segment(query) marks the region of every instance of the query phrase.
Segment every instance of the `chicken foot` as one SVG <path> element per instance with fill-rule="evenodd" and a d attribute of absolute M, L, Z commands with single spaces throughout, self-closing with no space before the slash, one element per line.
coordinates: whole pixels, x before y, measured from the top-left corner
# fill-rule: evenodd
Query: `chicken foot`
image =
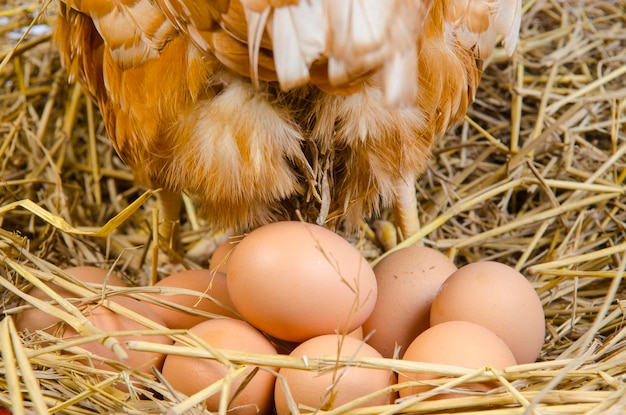
<path fill-rule="evenodd" d="M 401 239 L 405 239 L 410 236 L 418 232 L 420 226 L 418 217 L 417 200 L 415 184 L 416 178 L 412 177 L 400 179 L 395 187 L 395 195 L 394 212 L 397 226 L 399 227 L 401 234 Z"/>
<path fill-rule="evenodd" d="M 159 200 L 162 216 L 159 220 L 159 228 L 160 240 L 166 241 L 168 247 L 171 252 L 182 253 L 182 244 L 180 234 L 180 218 L 182 210 L 182 196 L 179 192 L 175 192 L 163 189 L 159 193 Z"/>

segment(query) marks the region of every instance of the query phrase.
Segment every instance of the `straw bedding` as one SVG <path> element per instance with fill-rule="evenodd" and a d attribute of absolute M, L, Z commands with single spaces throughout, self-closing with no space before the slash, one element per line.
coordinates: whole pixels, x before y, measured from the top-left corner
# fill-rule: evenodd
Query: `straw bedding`
<path fill-rule="evenodd" d="M 476 102 L 463 123 L 438 142 L 431 164 L 418 184 L 421 231 L 401 245 L 421 243 L 440 249 L 458 264 L 489 259 L 509 264 L 524 273 L 533 282 L 545 308 L 547 331 L 545 346 L 537 362 L 497 372 L 487 368 L 471 371 L 450 367 L 365 359 L 350 364 L 407 371 L 426 371 L 448 375 L 439 382 L 446 389 L 469 379 L 498 378 L 504 386 L 492 394 L 425 402 L 428 394 L 383 407 L 354 409 L 358 401 L 330 412 L 358 414 L 447 413 L 474 414 L 618 414 L 626 412 L 626 329 L 624 325 L 626 286 L 623 281 L 626 259 L 626 208 L 623 194 L 626 166 L 626 5 L 621 1 L 583 0 L 525 1 L 521 40 L 513 60 L 498 54 L 488 63 Z M 0 323 L 0 406 L 11 406 L 15 412 L 85 414 L 116 413 L 201 413 L 199 403 L 216 389 L 188 398 L 170 389 L 158 376 L 98 371 L 76 362 L 82 342 L 99 337 L 114 345 L 118 333 L 103 333 L 89 326 L 73 304 L 60 309 L 19 298 L 24 288 L 54 278 L 81 296 L 107 302 L 107 296 L 121 293 L 85 288 L 60 270 L 71 265 L 92 265 L 115 270 L 136 288 L 125 290 L 138 298 L 150 291 L 149 281 L 168 270 L 154 267 L 160 255 L 153 241 L 156 203 L 153 194 L 135 186 L 130 171 L 114 154 L 96 108 L 67 79 L 50 44 L 51 11 L 40 15 L 30 33 L 20 39 L 42 6 L 31 0 L 9 0 L 0 5 L 0 299 L 3 313 Z M 16 313 L 32 304 L 80 328 L 85 338 L 68 344 L 46 333 L 17 333 L 12 322 Z M 211 235 L 188 204 L 183 229 L 184 244 L 201 252 L 187 258 L 187 267 L 201 267 L 222 235 Z M 276 366 L 299 366 L 300 360 L 223 352 L 235 364 L 267 363 Z M 384 254 L 370 238 L 371 229 L 357 242 L 374 264 Z M 311 359 L 309 370 L 338 364 L 332 361 Z M 121 378 L 129 383 L 128 394 L 109 386 Z M 211 353 L 190 345 L 184 352 L 207 356 Z M 152 324 L 146 331 L 182 335 Z M 157 346 L 139 342 L 128 346 L 146 350 Z"/>

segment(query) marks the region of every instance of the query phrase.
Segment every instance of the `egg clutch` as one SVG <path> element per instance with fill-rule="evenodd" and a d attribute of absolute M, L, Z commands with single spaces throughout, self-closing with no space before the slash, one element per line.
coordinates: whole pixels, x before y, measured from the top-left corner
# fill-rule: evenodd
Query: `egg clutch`
<path fill-rule="evenodd" d="M 545 319 L 541 302 L 531 284 L 521 273 L 505 265 L 489 261 L 471 263 L 458 269 L 445 255 L 429 247 L 413 246 L 393 252 L 372 268 L 357 248 L 333 232 L 313 224 L 284 221 L 260 227 L 233 245 L 229 240 L 215 251 L 209 269 L 183 271 L 165 278 L 137 296 L 118 276 L 94 267 L 67 268 L 66 273 L 88 287 L 106 288 L 113 307 L 104 307 L 97 297 L 74 300 L 85 317 L 102 331 L 116 333 L 120 344 L 135 340 L 169 346 L 168 350 L 181 350 L 188 342 L 167 332 L 175 329 L 206 349 L 235 351 L 268 356 L 286 354 L 306 360 L 319 356 L 342 358 L 385 358 L 470 368 L 491 367 L 497 369 L 536 361 L 542 349 L 545 332 Z M 210 412 L 226 405 L 235 414 L 287 414 L 295 412 L 294 404 L 303 410 L 329 410 L 367 396 L 358 406 L 383 405 L 436 388 L 435 374 L 347 365 L 325 371 L 303 370 L 293 367 L 247 366 L 227 388 L 216 387 L 216 393 L 202 402 Z M 128 392 L 133 371 L 149 374 L 156 368 L 163 382 L 189 397 L 232 375 L 234 365 L 222 359 L 206 359 L 183 353 L 163 353 L 128 350 L 128 359 L 121 362 L 118 355 L 98 341 L 81 344 L 82 363 L 100 370 L 127 370 L 131 377 L 115 387 Z M 15 317 L 17 328 L 31 333 L 40 330 L 71 341 L 81 336 L 59 318 L 38 308 L 27 308 Z M 497 382 L 464 383 L 452 390 L 434 391 L 432 400 L 487 392 L 500 386 Z M 48 289 L 32 288 L 27 294 L 36 300 L 51 301 Z M 52 283 L 45 284 L 59 296 L 69 299 L 77 295 Z M 143 318 L 164 329 L 161 334 L 146 330 Z M 130 311 L 130 315 L 114 311 L 117 306 Z"/>

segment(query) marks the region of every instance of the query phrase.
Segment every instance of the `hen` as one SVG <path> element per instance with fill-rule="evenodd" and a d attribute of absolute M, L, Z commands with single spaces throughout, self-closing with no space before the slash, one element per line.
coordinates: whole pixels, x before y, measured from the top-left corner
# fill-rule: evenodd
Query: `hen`
<path fill-rule="evenodd" d="M 473 99 L 483 64 L 502 35 L 506 53 L 511 54 L 518 38 L 522 0 L 61 0 L 55 39 L 71 77 L 79 80 L 97 103 L 116 151 L 135 173 L 137 181 L 146 186 L 162 188 L 161 197 L 165 219 L 173 223 L 179 219 L 182 192 L 191 195 L 212 226 L 242 231 L 301 212 L 306 220 L 354 229 L 363 218 L 377 215 L 386 207 L 394 206 L 396 221 L 405 237 L 418 228 L 415 181 L 426 165 L 432 143 L 463 116 Z"/>

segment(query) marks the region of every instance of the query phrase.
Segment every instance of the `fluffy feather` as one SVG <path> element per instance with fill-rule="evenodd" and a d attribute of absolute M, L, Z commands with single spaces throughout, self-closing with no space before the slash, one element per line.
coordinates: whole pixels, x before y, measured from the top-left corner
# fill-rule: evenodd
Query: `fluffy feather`
<path fill-rule="evenodd" d="M 361 218 L 378 214 L 385 207 L 394 206 L 405 237 L 417 229 L 414 181 L 426 166 L 432 142 L 463 117 L 474 96 L 481 74 L 481 61 L 491 53 L 498 36 L 503 36 L 507 53 L 513 53 L 520 21 L 521 0 L 340 0 L 62 0 L 55 38 L 71 77 L 79 79 L 99 105 L 114 146 L 145 186 L 164 187 L 168 195 L 186 192 L 193 196 L 211 223 L 217 227 L 245 230 L 261 224 L 287 218 L 298 208 L 308 220 L 356 229 Z M 169 207 L 165 217 L 175 218 L 175 209 Z"/>

